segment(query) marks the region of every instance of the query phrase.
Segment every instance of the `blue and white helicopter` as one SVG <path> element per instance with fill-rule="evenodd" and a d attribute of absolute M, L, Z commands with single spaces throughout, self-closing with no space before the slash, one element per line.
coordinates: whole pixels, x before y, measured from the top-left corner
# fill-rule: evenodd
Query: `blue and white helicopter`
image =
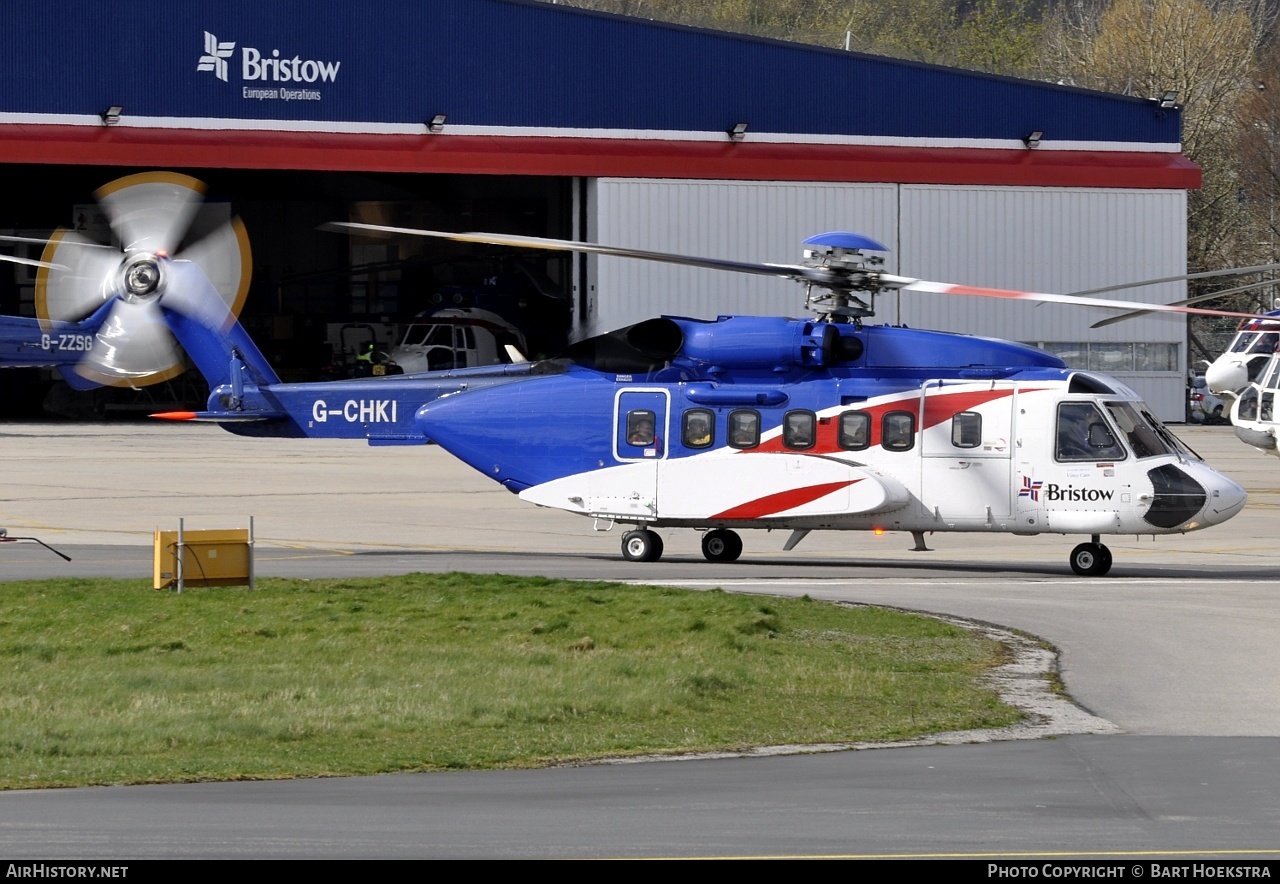
<path fill-rule="evenodd" d="M 828 233 L 807 240 L 803 265 L 753 264 L 537 238 L 336 224 L 330 228 L 360 235 L 422 235 L 466 242 L 580 251 L 795 279 L 807 285 L 811 319 L 727 315 L 711 320 L 664 316 L 570 345 L 557 360 L 320 383 L 282 384 L 198 263 L 168 257 L 181 229 L 168 218 L 168 198 L 154 197 L 156 205 L 134 216 L 135 234 L 118 267 L 102 265 L 96 271 L 115 292 L 116 337 L 99 336 L 80 366 L 84 375 L 134 379 L 171 358 L 154 331 L 161 324 L 170 330 L 211 385 L 206 411 L 155 415 L 172 420 L 214 421 L 241 435 L 364 439 L 374 445 L 439 445 L 532 504 L 574 512 L 604 525 L 626 524 L 621 553 L 631 561 L 655 561 L 663 554 L 658 528 L 700 529 L 705 558 L 726 563 L 740 556 L 743 529 L 788 529 L 787 551 L 813 530 L 906 531 L 922 550 L 927 532 L 1088 535 L 1069 555 L 1077 575 L 1105 575 L 1113 562 L 1103 534 L 1177 534 L 1225 522 L 1241 510 L 1247 495 L 1237 483 L 1213 470 L 1166 429 L 1132 389 L 1109 377 L 1071 369 L 1044 351 L 1005 341 L 866 323 L 882 290 L 921 291 L 1148 310 L 1147 304 L 967 287 L 892 276 L 882 272 L 881 245 L 856 233 Z M 87 275 L 49 271 L 49 295 L 76 302 Z M 1195 308 L 1157 306 L 1168 311 L 1216 313 Z"/>

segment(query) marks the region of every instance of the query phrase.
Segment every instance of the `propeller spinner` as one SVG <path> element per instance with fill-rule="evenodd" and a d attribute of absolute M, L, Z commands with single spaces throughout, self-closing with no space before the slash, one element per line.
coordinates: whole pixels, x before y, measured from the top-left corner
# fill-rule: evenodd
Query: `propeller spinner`
<path fill-rule="evenodd" d="M 172 173 L 154 172 L 128 176 L 101 187 L 95 194 L 119 246 L 103 245 L 75 231 L 60 229 L 47 241 L 36 283 L 36 310 L 42 320 L 80 321 L 114 299 L 112 306 L 91 348 L 74 372 L 93 383 L 136 387 L 158 383 L 178 375 L 185 369 L 177 346 L 165 323 L 160 304 L 183 313 L 209 313 L 190 292 L 199 287 L 191 275 L 199 271 L 224 301 L 227 313 L 215 319 L 220 325 L 238 314 L 246 298 L 251 274 L 251 254 L 244 225 L 237 217 L 181 248 L 204 201 L 205 185 L 192 177 Z"/>

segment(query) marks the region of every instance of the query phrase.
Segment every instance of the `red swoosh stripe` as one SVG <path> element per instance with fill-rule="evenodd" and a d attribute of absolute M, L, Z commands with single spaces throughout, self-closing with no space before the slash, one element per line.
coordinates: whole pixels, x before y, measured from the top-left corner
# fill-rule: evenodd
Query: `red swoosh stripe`
<path fill-rule="evenodd" d="M 863 480 L 859 478 L 846 481 L 827 483 L 788 490 L 756 499 L 711 516 L 710 519 L 755 519 L 797 507 L 849 486 Z"/>

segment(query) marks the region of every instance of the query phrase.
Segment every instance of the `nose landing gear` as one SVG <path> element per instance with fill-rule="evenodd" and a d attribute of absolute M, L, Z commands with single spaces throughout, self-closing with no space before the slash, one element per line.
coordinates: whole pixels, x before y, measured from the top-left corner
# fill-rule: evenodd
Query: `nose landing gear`
<path fill-rule="evenodd" d="M 1080 576 L 1102 576 L 1109 572 L 1112 564 L 1112 553 L 1107 547 L 1099 542 L 1099 535 L 1093 535 L 1091 541 L 1077 545 L 1073 550 L 1070 556 L 1070 565 L 1074 573 Z"/>

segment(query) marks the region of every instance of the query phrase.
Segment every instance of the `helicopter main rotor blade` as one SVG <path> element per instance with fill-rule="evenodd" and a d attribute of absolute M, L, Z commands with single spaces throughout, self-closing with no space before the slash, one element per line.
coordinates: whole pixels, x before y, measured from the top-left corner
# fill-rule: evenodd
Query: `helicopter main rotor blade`
<path fill-rule="evenodd" d="M 67 270 L 68 268 L 61 264 L 51 263 L 35 259 L 25 258 L 13 255 L 6 255 L 0 254 L 0 261 L 10 263 L 54 270 Z"/>
<path fill-rule="evenodd" d="M 567 251 L 637 259 L 702 268 L 793 279 L 825 286 L 837 284 L 842 277 L 826 270 L 798 265 L 744 262 L 691 256 L 540 237 L 483 233 L 459 233 L 367 224 L 356 222 L 330 222 L 320 226 L 321 230 L 364 233 L 374 235 L 413 235 L 461 242 L 558 251 Z"/>
<path fill-rule="evenodd" d="M 1280 280 L 1269 279 L 1246 285 L 1219 291 L 1173 302 L 1168 302 L 1167 306 L 1183 306 L 1269 286 L 1280 284 Z M 1144 315 L 1152 311 L 1149 308 L 1130 312 L 1098 321 L 1089 327 L 1093 328 L 1099 328 Z"/>
<path fill-rule="evenodd" d="M 1141 302 L 1069 296 L 1058 294 L 975 287 L 894 277 L 882 277 L 882 284 L 889 288 L 926 293 L 1000 298 L 1077 306 L 1088 306 L 1112 309 L 1136 310 L 1243 318 L 1256 318 L 1257 314 L 1214 310 L 1178 305 L 1148 304 Z"/>
<path fill-rule="evenodd" d="M 1120 284 L 1089 290 L 1085 290 L 1069 293 L 1072 296 L 1090 296 L 1130 288 L 1135 288 L 1166 283 L 1233 275 L 1242 275 L 1253 273 L 1280 270 L 1280 263 L 1269 264 L 1213 271 L 1207 271 L 1149 280 Z"/>

